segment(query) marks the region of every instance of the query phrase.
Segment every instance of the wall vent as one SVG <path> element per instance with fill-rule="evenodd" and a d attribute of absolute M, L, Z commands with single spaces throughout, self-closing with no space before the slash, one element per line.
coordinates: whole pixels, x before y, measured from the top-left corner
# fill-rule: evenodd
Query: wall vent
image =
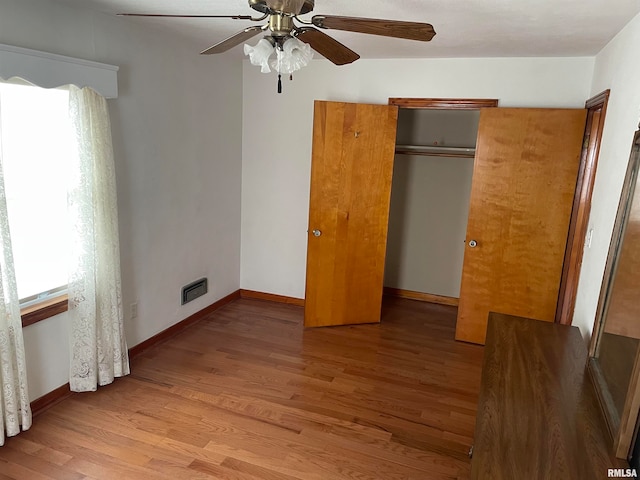
<path fill-rule="evenodd" d="M 207 278 L 203 278 L 187 285 L 182 288 L 182 305 L 183 305 L 207 293 L 208 289 L 208 285 Z"/>

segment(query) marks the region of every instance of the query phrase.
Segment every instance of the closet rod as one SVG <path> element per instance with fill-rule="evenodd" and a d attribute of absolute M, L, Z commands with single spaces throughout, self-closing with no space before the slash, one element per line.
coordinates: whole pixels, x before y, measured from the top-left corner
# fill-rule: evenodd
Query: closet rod
<path fill-rule="evenodd" d="M 474 158 L 475 154 L 475 148 L 461 147 L 435 146 L 409 145 L 396 145 L 395 154 L 411 155 L 436 156 L 469 158 Z"/>

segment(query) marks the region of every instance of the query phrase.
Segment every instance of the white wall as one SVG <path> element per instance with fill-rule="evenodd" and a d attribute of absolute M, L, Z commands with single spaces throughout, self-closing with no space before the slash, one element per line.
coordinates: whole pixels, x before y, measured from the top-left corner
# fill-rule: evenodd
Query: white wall
<path fill-rule="evenodd" d="M 596 312 L 607 254 L 621 190 L 628 162 L 634 132 L 637 128 L 640 120 L 640 64 L 638 60 L 638 47 L 640 43 L 640 15 L 638 15 L 597 55 L 595 65 L 591 94 L 595 95 L 606 89 L 611 89 L 595 182 L 589 226 L 594 231 L 591 248 L 585 250 L 580 278 L 573 324 L 579 326 L 585 339 L 590 338 Z"/>
<path fill-rule="evenodd" d="M 458 298 L 460 289 L 473 168 L 473 158 L 461 158 L 396 155 L 394 165 L 384 279 L 384 286 L 441 296 Z"/>
<path fill-rule="evenodd" d="M 197 48 L 160 31 L 146 29 L 143 24 L 45 0 L 0 0 L 0 43 L 8 44 L 119 65 L 119 99 L 110 101 L 118 190 L 123 297 L 128 345 L 134 346 L 239 288 L 241 160 L 241 62 L 222 57 L 199 57 Z M 33 400 L 67 382 L 68 352 L 64 314 L 25 328 L 30 396 Z M 184 307 L 180 307 L 180 287 L 203 276 L 209 277 L 209 293 Z M 138 301 L 138 319 L 129 319 L 129 305 Z"/>
<path fill-rule="evenodd" d="M 558 107 L 582 107 L 589 96 L 594 64 L 594 58 L 503 58 L 489 59 L 360 60 L 348 66 L 337 67 L 322 59 L 314 60 L 311 65 L 297 73 L 293 82 L 284 81 L 284 94 L 276 94 L 276 76 L 260 74 L 260 69 L 245 62 L 243 77 L 243 129 L 241 288 L 304 298 L 313 103 L 314 99 L 385 104 L 389 97 L 499 98 L 501 106 Z"/>
<path fill-rule="evenodd" d="M 407 155 L 395 155 L 384 278 L 384 286 L 442 296 L 458 298 L 460 287 L 474 162 L 472 158 L 438 157 Z M 396 144 L 401 145 L 432 145 L 474 148 L 476 144 L 480 110 L 467 111 L 400 109 Z"/>

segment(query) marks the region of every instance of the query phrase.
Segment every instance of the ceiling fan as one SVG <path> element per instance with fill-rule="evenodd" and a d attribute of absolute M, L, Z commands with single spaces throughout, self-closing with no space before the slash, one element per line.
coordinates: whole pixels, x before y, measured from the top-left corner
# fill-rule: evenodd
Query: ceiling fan
<path fill-rule="evenodd" d="M 432 25 L 425 23 L 326 15 L 314 15 L 309 22 L 298 17 L 312 11 L 316 0 L 248 0 L 249 6 L 264 15 L 257 17 L 246 15 L 177 15 L 132 13 L 120 14 L 126 16 L 185 18 L 226 18 L 259 22 L 269 20 L 265 25 L 248 27 L 226 39 L 204 50 L 202 54 L 216 54 L 225 52 L 262 32 L 266 33 L 264 38 L 272 47 L 275 52 L 285 52 L 284 44 L 291 39 L 296 39 L 305 43 L 318 53 L 337 65 L 349 64 L 361 57 L 357 53 L 318 29 L 332 29 L 421 41 L 430 41 L 436 33 Z M 253 48 L 245 45 L 245 53 Z M 292 73 L 285 69 L 285 73 Z"/>

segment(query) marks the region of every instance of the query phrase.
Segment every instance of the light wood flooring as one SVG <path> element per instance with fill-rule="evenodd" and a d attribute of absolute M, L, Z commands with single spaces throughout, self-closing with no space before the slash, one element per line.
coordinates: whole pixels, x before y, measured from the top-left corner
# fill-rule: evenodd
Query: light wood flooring
<path fill-rule="evenodd" d="M 0 479 L 38 480 L 45 479 L 173 479 L 285 480 L 380 479 L 389 480 L 468 479 L 470 464 L 467 454 L 473 436 L 483 348 L 454 341 L 456 308 L 388 297 L 383 307 L 382 324 L 314 329 L 302 328 L 303 308 L 248 299 L 234 301 L 168 341 L 143 353 L 132 362 L 132 374 L 94 393 L 76 394 L 34 418 L 34 427 L 0 446 Z"/>

